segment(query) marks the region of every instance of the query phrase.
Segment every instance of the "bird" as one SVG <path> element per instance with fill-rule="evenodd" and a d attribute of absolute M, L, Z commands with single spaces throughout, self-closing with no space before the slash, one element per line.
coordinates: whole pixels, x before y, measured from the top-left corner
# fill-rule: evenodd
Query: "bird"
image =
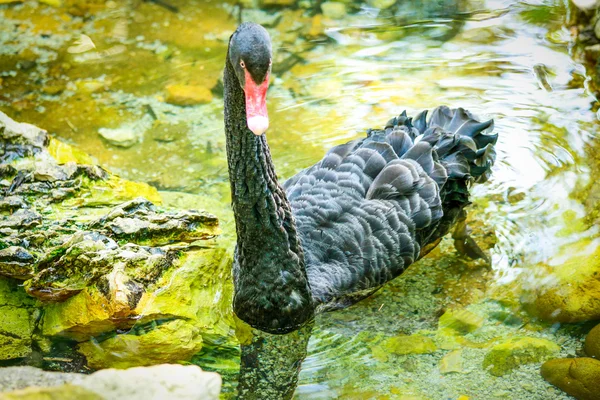
<path fill-rule="evenodd" d="M 371 295 L 432 249 L 456 226 L 463 227 L 455 237 L 464 246 L 475 243 L 467 235 L 464 224 L 471 185 L 488 181 L 496 155 L 495 146 L 499 135 L 492 134 L 493 120 L 481 121 L 462 108 L 436 107 L 431 113 L 424 111 L 412 118 L 405 112 L 391 119 L 380 129 L 368 129 L 364 137 L 331 148 L 320 161 L 280 184 L 276 174 L 267 140 L 269 122 L 266 103 L 272 65 L 272 46 L 268 32 L 259 24 L 244 22 L 230 37 L 224 71 L 224 118 L 229 178 L 237 238 L 232 271 L 234 287 L 233 310 L 238 318 L 260 331 L 277 335 L 293 332 L 313 320 L 316 314 L 347 307 Z M 470 254 L 482 253 L 478 248 Z"/>

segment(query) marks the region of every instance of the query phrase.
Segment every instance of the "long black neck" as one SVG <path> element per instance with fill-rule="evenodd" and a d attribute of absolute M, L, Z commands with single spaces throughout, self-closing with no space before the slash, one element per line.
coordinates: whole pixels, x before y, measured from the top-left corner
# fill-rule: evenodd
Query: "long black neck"
<path fill-rule="evenodd" d="M 312 317 L 314 308 L 304 265 L 304 258 L 290 206 L 283 189 L 278 183 L 265 135 L 256 136 L 247 128 L 245 105 L 245 97 L 228 57 L 224 74 L 225 125 L 228 163 L 233 207 L 238 240 L 234 265 L 234 282 L 235 286 L 234 309 L 239 318 L 256 328 L 271 333 L 286 333 L 297 329 Z"/>

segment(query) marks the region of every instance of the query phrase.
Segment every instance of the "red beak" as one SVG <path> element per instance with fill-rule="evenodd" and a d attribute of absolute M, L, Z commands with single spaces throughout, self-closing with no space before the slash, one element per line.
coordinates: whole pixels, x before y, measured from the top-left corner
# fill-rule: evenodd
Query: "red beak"
<path fill-rule="evenodd" d="M 264 81 L 259 85 L 256 84 L 247 70 L 245 70 L 245 85 L 244 90 L 245 94 L 247 123 L 248 127 L 255 135 L 260 136 L 266 131 L 269 125 L 266 103 L 266 94 L 269 83 L 269 72 L 265 77 Z"/>

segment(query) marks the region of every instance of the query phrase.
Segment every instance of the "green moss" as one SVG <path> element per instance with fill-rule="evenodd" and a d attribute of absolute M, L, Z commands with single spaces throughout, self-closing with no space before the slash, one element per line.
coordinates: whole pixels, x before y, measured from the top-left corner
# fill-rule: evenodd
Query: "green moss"
<path fill-rule="evenodd" d="M 560 347 L 556 344 L 548 340 L 528 337 L 515 337 L 494 346 L 486 355 L 483 362 L 483 368 L 488 370 L 493 375 L 498 376 L 502 376 L 524 364 L 535 363 L 544 361 L 556 355 L 560 351 Z"/>
<path fill-rule="evenodd" d="M 199 328 L 190 323 L 183 320 L 174 320 L 158 326 L 144 334 L 120 334 L 100 342 L 93 340 L 79 344 L 78 350 L 87 357 L 89 366 L 96 369 L 105 368 L 117 368 L 122 369 L 137 366 L 145 366 L 164 363 L 173 363 L 187 361 L 202 348 L 202 338 Z"/>
<path fill-rule="evenodd" d="M 31 338 L 33 330 L 33 325 L 29 313 L 27 309 L 19 308 L 12 306 L 2 306 L 0 309 L 0 360 L 4 360 L 18 358 L 26 356 L 31 353 Z"/>

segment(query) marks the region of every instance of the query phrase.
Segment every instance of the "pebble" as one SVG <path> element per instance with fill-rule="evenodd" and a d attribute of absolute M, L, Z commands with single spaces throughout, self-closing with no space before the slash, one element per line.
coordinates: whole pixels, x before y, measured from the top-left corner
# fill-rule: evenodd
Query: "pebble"
<path fill-rule="evenodd" d="M 372 7 L 380 9 L 386 9 L 396 4 L 396 0 L 368 0 L 367 3 Z"/>
<path fill-rule="evenodd" d="M 166 87 L 166 102 L 174 105 L 183 106 L 189 106 L 208 103 L 212 100 L 213 96 L 211 90 L 205 87 L 196 85 L 173 84 Z"/>
<path fill-rule="evenodd" d="M 337 2 L 325 2 L 321 4 L 321 9 L 324 16 L 331 19 L 343 19 L 347 15 L 346 6 L 345 4 Z"/>

